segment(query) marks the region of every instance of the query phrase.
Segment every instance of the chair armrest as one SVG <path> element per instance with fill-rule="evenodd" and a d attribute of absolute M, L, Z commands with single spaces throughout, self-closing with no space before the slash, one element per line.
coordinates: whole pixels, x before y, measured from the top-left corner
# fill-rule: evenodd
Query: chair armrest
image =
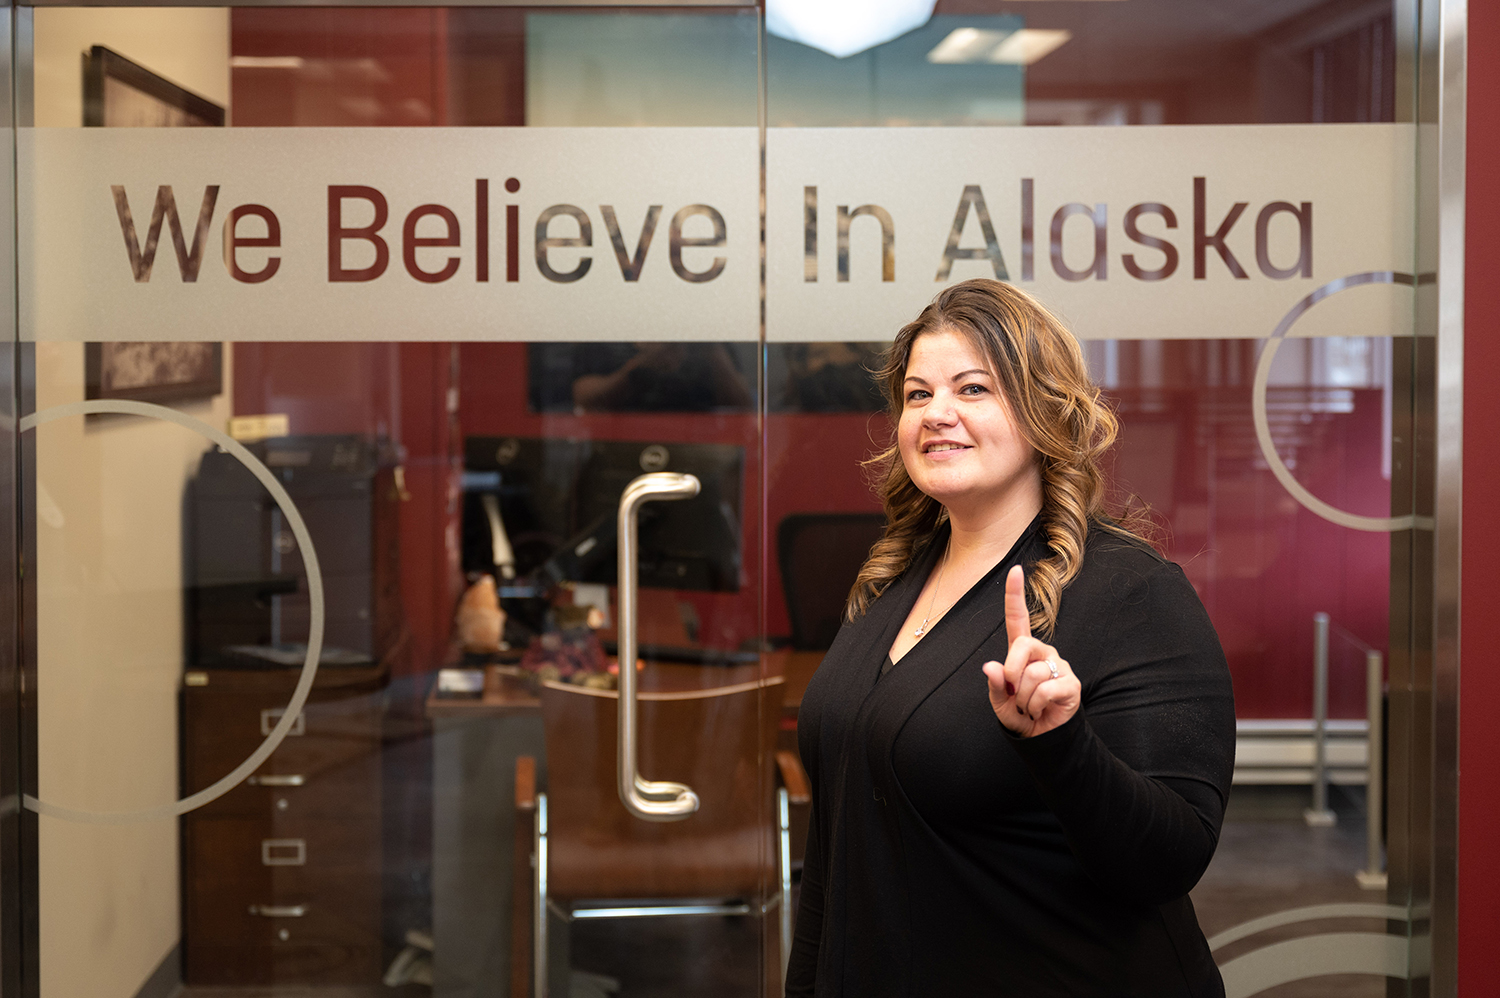
<path fill-rule="evenodd" d="M 805 804 L 811 800 L 810 781 L 797 755 L 789 750 L 777 750 L 775 756 L 782 783 L 787 789 L 790 802 L 796 804 Z"/>
<path fill-rule="evenodd" d="M 536 759 L 531 756 L 518 756 L 515 765 L 515 806 L 517 810 L 529 811 L 535 809 L 537 792 L 536 781 Z"/>

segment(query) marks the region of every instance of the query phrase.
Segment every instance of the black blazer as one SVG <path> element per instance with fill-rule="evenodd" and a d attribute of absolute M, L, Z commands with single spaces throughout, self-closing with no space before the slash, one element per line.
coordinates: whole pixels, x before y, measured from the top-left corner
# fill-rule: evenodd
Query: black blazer
<path fill-rule="evenodd" d="M 880 667 L 947 539 L 946 526 L 860 620 L 844 626 L 808 688 L 799 712 L 799 744 L 813 787 L 813 808 L 787 995 L 851 998 L 988 996 L 1223 996 L 1223 986 L 1187 896 L 1214 853 L 1232 772 L 1235 729 L 1229 670 L 1208 616 L 1182 571 L 1140 543 L 1097 528 L 1089 534 L 1082 571 L 1063 593 L 1053 644 L 1082 682 L 1082 708 L 1068 723 L 1035 738 L 1015 739 L 999 724 L 988 701 L 983 662 L 1005 659 L 1004 576 L 1013 563 L 1031 564 L 1048 553 L 1039 523 L 1033 523 L 1006 558 L 972 589 L 882 678 Z"/>

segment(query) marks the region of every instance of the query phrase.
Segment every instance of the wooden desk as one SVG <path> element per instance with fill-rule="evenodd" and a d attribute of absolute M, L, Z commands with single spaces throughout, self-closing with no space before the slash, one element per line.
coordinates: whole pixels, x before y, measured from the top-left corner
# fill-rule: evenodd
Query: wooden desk
<path fill-rule="evenodd" d="M 806 688 L 824 653 L 820 651 L 795 651 L 784 649 L 764 654 L 760 665 L 706 666 L 648 662 L 641 673 L 639 687 L 640 692 L 675 692 L 751 682 L 764 676 L 785 676 L 783 703 L 787 715 L 794 718 Z M 474 718 L 536 715 L 540 709 L 540 700 L 519 680 L 493 666 L 487 669 L 483 692 L 478 698 L 438 697 L 435 684 L 426 701 L 426 713 L 431 718 Z"/>

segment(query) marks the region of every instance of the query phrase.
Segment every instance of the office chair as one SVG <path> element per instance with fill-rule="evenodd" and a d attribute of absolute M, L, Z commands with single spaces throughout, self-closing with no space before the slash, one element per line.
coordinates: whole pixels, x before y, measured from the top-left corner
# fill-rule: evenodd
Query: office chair
<path fill-rule="evenodd" d="M 859 570 L 884 529 L 885 519 L 881 513 L 800 513 L 787 515 L 778 526 L 778 559 L 791 627 L 792 648 L 799 651 L 820 651 L 829 648 L 842 624 L 846 600 Z"/>
<path fill-rule="evenodd" d="M 778 959 L 766 967 L 768 995 L 780 995 L 791 938 L 789 828 L 789 802 L 810 800 L 806 775 L 794 753 L 774 751 L 784 679 L 779 676 L 717 688 L 638 693 L 640 769 L 647 778 L 684 781 L 700 796 L 699 809 L 686 820 L 665 823 L 645 822 L 629 815 L 616 794 L 617 692 L 548 682 L 541 691 L 547 758 L 547 790 L 538 790 L 534 758 L 517 759 L 512 997 L 522 998 L 527 992 L 528 966 L 534 998 L 547 996 L 548 910 L 565 920 L 667 916 L 778 916 Z M 533 884 L 529 898 L 519 885 Z"/>

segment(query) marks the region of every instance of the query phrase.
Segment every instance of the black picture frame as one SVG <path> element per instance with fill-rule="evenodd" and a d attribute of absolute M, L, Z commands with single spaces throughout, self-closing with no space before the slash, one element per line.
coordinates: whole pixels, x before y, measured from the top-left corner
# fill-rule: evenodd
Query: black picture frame
<path fill-rule="evenodd" d="M 221 343 L 91 342 L 85 344 L 85 386 L 87 399 L 124 399 L 156 403 L 213 397 L 223 392 Z M 95 45 L 83 57 L 83 124 L 87 127 L 222 127 L 225 122 L 225 108 L 176 84 L 104 46 Z"/>
<path fill-rule="evenodd" d="M 157 403 L 208 398 L 222 393 L 222 344 L 218 342 L 87 342 L 85 346 L 85 399 L 122 399 Z"/>
<path fill-rule="evenodd" d="M 221 127 L 225 124 L 225 108 L 164 78 L 105 46 L 95 45 L 83 56 L 83 125 L 87 127 Z"/>

